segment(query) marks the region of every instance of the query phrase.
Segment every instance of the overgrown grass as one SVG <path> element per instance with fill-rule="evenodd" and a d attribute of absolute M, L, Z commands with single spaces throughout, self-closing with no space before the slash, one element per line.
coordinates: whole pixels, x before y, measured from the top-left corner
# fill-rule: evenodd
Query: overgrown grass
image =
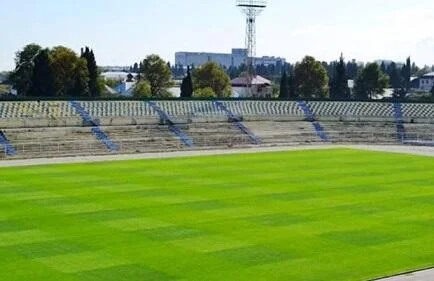
<path fill-rule="evenodd" d="M 360 281 L 434 265 L 434 163 L 433 158 L 349 150 L 327 150 L 138 161 L 11 168 L 0 169 L 0 280 L 65 281 L 156 281 L 175 280 L 220 281 L 289 280 Z"/>

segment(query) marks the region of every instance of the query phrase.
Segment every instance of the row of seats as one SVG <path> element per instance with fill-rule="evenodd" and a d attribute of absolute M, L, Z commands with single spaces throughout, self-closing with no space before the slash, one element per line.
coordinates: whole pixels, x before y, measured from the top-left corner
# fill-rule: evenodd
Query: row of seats
<path fill-rule="evenodd" d="M 44 127 L 34 128 L 4 129 L 4 136 L 16 151 L 16 156 L 10 156 L 18 158 L 59 157 L 67 156 L 113 154 L 102 141 L 96 139 L 91 127 L 60 127 L 50 128 Z M 178 137 L 169 130 L 168 125 L 150 124 L 134 126 L 106 126 L 100 127 L 102 132 L 110 139 L 117 148 L 116 153 L 140 153 L 162 151 L 173 151 L 187 149 L 192 149 L 183 144 Z M 395 122 L 342 122 L 322 121 L 321 125 L 331 143 L 355 143 L 394 144 L 398 142 Z M 248 121 L 243 124 L 260 140 L 261 145 L 268 146 L 293 145 L 315 143 L 322 143 L 321 139 L 315 131 L 311 122 L 301 121 L 284 122 L 274 121 Z M 193 140 L 193 149 L 202 149 L 253 146 L 252 141 L 247 134 L 243 133 L 233 123 L 223 122 L 178 124 L 177 126 L 180 130 Z M 405 134 L 407 140 L 418 141 L 434 141 L 434 124 L 405 124 Z M 0 159 L 8 156 L 4 152 L 4 147 L 0 146 Z"/>
<path fill-rule="evenodd" d="M 52 119 L 61 118 L 80 117 L 68 101 L 33 101 L 31 102 L 0 102 L 0 119 L 27 118 L 48 118 Z M 325 117 L 329 116 L 340 117 L 371 117 L 394 118 L 394 110 L 391 103 L 345 102 L 308 102 L 307 104 L 317 117 Z M 222 104 L 235 115 L 242 116 L 288 116 L 301 117 L 305 115 L 295 101 L 223 101 Z M 155 117 L 159 115 L 145 102 L 141 101 L 81 101 L 80 105 L 94 118 L 115 117 Z M 212 101 L 159 101 L 155 103 L 170 116 L 184 116 L 188 117 L 201 116 L 226 116 L 225 112 Z M 434 114 L 434 104 L 402 104 L 402 110 L 403 116 L 409 118 L 432 118 Z"/>
<path fill-rule="evenodd" d="M 185 146 L 169 129 L 167 125 L 155 125 L 131 126 L 113 126 L 101 127 L 101 132 L 109 138 L 117 151 L 111 150 L 101 141 L 96 138 L 89 127 L 32 128 L 12 129 L 6 129 L 5 134 L 12 146 L 16 151 L 14 158 L 26 158 L 59 157 L 85 155 L 101 155 L 115 153 L 139 153 L 165 151 L 174 151 L 191 148 Z M 193 139 L 193 149 L 218 148 L 224 148 L 236 146 L 247 146 L 251 144 L 249 137 L 241 132 L 230 123 L 214 123 L 208 124 L 196 123 L 192 124 L 179 125 L 179 129 Z M 4 148 L 0 145 L 0 159 L 5 157 Z"/>
<path fill-rule="evenodd" d="M 0 102 L 0 119 L 15 118 L 51 118 L 49 119 L 58 118 L 77 117 L 78 115 L 68 102 L 64 101 L 43 101 L 39 102 L 35 101 L 28 102 Z"/>
<path fill-rule="evenodd" d="M 356 116 L 361 117 L 394 117 L 394 112 L 392 104 L 388 103 L 378 103 L 356 102 L 308 102 L 309 106 L 316 116 L 345 116 L 352 117 Z"/>
<path fill-rule="evenodd" d="M 142 101 L 83 101 L 79 104 L 89 113 L 89 115 L 95 118 L 108 117 L 130 117 L 151 116 L 155 116 L 156 114 L 150 106 L 146 103 Z"/>
<path fill-rule="evenodd" d="M 402 107 L 403 116 L 405 117 L 414 118 L 420 117 L 425 118 L 433 118 L 434 116 L 434 104 L 403 104 Z"/>
<path fill-rule="evenodd" d="M 245 116 L 259 115 L 274 116 L 304 116 L 303 112 L 298 106 L 297 102 L 287 101 L 246 101 L 242 102 L 230 101 L 222 102 L 224 106 L 236 115 Z"/>

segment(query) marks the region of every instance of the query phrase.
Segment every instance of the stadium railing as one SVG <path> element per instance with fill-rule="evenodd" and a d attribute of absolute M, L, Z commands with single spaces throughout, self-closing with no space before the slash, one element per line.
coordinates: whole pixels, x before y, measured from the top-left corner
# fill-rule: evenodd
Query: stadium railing
<path fill-rule="evenodd" d="M 0 146 L 0 158 L 52 157 L 88 155 L 101 155 L 108 154 L 108 151 L 103 147 L 99 141 L 68 141 L 66 140 L 61 142 L 49 141 L 51 142 L 37 142 L 13 143 L 17 154 L 13 157 L 8 156 L 4 147 Z M 176 141 L 163 138 L 154 139 L 149 138 L 145 139 L 130 139 L 116 140 L 119 147 L 118 153 L 136 153 L 173 151 L 187 149 L 191 149 Z M 352 144 L 352 143 L 379 144 L 396 144 L 396 132 L 366 131 L 342 132 L 336 131 L 329 132 L 333 137 L 333 143 Z M 264 146 L 278 146 L 293 145 L 313 143 L 322 143 L 315 132 L 310 133 L 296 134 L 285 134 L 273 136 L 262 137 Z M 202 136 L 195 149 L 202 149 L 224 147 L 249 147 L 253 145 L 245 143 L 240 143 L 240 136 L 220 136 L 216 137 L 210 136 Z M 409 132 L 407 135 L 407 140 L 409 144 L 430 145 L 434 144 L 434 133 L 429 134 L 413 133 Z"/>

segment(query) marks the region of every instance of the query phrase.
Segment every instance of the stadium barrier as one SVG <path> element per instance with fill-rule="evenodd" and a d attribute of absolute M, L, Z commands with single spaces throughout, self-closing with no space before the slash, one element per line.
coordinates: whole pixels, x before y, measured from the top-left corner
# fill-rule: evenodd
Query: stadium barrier
<path fill-rule="evenodd" d="M 219 136 L 203 136 L 195 141 L 196 145 L 194 148 L 190 148 L 175 140 L 162 137 L 158 138 L 146 138 L 124 139 L 115 140 L 118 148 L 117 153 L 127 153 L 166 152 L 173 151 L 197 149 L 204 149 L 242 147 L 250 147 L 253 145 L 248 142 L 241 142 L 242 138 L 238 136 L 226 135 Z M 1 151 L 0 158 L 20 159 L 25 158 L 58 157 L 92 155 L 104 155 L 108 153 L 106 149 L 98 140 L 73 140 L 71 141 L 63 141 L 19 142 L 14 145 L 16 153 L 14 156 L 7 154 L 4 146 L 0 146 Z M 361 144 L 370 143 L 390 145 L 391 144 L 396 144 L 396 132 L 383 132 L 374 130 L 372 131 L 361 131 L 347 132 L 331 131 L 329 133 L 335 136 L 332 143 L 339 144 Z M 262 137 L 262 146 L 286 146 L 308 144 L 319 144 L 324 143 L 318 137 L 315 132 L 306 132 L 302 134 L 293 134 L 271 135 Z M 434 145 L 434 134 L 408 133 L 408 139 L 404 143 L 415 145 Z"/>

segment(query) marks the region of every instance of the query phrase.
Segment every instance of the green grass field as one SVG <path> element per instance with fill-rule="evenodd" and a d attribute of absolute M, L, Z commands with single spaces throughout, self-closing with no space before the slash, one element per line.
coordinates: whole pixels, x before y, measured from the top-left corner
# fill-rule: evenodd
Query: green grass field
<path fill-rule="evenodd" d="M 328 150 L 135 161 L 10 168 L 0 169 L 0 281 L 173 281 L 246 281 L 265 280 L 360 281 L 434 265 L 434 158 L 338 149 Z"/>

